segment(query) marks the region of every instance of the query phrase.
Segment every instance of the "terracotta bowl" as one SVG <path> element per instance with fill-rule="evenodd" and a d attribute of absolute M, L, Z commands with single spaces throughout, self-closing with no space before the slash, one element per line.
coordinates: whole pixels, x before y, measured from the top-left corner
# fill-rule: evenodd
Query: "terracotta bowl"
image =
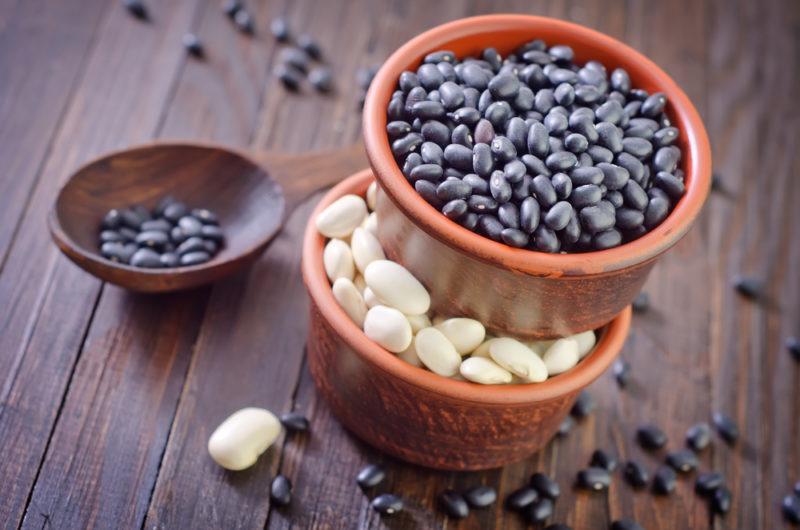
<path fill-rule="evenodd" d="M 378 197 L 379 238 L 389 256 L 409 268 L 426 286 L 441 308 L 452 308 L 455 313 L 472 316 L 484 322 L 490 330 L 534 338 L 549 338 L 597 328 L 607 323 L 635 298 L 657 258 L 673 245 L 688 231 L 705 201 L 710 188 L 711 156 L 707 136 L 699 115 L 686 95 L 664 71 L 638 52 L 616 40 L 585 27 L 550 18 L 516 15 L 490 15 L 459 20 L 427 31 L 398 49 L 384 64 L 371 84 L 364 109 L 364 135 L 367 153 L 382 190 Z M 643 237 L 614 249 L 578 254 L 550 254 L 514 248 L 484 238 L 451 221 L 423 200 L 407 181 L 393 158 L 386 130 L 386 108 L 401 71 L 418 67 L 424 55 L 435 50 L 450 49 L 460 56 L 476 54 L 485 47 L 495 46 L 502 55 L 534 37 L 573 47 L 578 64 L 591 59 L 601 60 L 609 70 L 623 66 L 629 73 L 634 86 L 668 95 L 668 115 L 681 132 L 679 144 L 683 152 L 682 168 L 685 172 L 686 192 L 663 223 Z"/>
<path fill-rule="evenodd" d="M 332 188 L 317 207 L 305 232 L 302 266 L 304 280 L 311 299 L 310 333 L 307 348 L 310 370 L 316 385 L 342 423 L 357 436 L 377 448 L 409 462 L 440 469 L 471 470 L 497 467 L 522 459 L 541 448 L 551 439 L 580 391 L 599 376 L 617 356 L 629 331 L 631 312 L 627 307 L 602 330 L 596 348 L 573 369 L 539 384 L 486 386 L 444 378 L 426 370 L 412 366 L 368 339 L 357 325 L 351 321 L 334 299 L 322 263 L 324 239 L 316 230 L 314 220 L 321 210 L 337 198 L 348 193 L 363 194 L 374 176 L 366 169 Z"/>
<path fill-rule="evenodd" d="M 165 292 L 189 288 L 215 281 L 243 267 L 260 255 L 280 228 L 284 209 L 284 198 L 279 185 L 250 157 L 231 149 L 209 144 L 159 142 L 107 154 L 86 164 L 75 172 L 61 189 L 47 217 L 52 238 L 66 256 L 89 273 L 101 279 L 132 290 L 148 292 Z M 100 255 L 98 247 L 99 224 L 108 210 L 140 204 L 152 209 L 164 195 L 171 195 L 192 207 L 208 208 L 217 214 L 226 237 L 225 246 L 209 261 L 203 264 L 165 269 L 143 269 L 111 261 Z"/>

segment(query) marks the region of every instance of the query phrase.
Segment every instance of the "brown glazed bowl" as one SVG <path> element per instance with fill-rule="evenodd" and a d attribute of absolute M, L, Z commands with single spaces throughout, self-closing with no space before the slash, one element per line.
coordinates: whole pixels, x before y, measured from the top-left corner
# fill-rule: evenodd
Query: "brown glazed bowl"
<path fill-rule="evenodd" d="M 332 189 L 318 205 L 307 226 L 303 248 L 302 271 L 310 298 L 310 329 L 307 347 L 310 370 L 317 387 L 341 422 L 357 436 L 380 450 L 410 462 L 438 469 L 469 470 L 492 468 L 522 459 L 541 448 L 551 439 L 581 390 L 603 373 L 616 357 L 629 333 L 631 310 L 627 307 L 602 330 L 595 349 L 573 369 L 539 384 L 487 386 L 445 378 L 407 363 L 370 340 L 335 301 L 323 267 L 322 256 L 325 240 L 316 230 L 314 221 L 319 212 L 337 198 L 347 193 L 364 194 L 373 177 L 371 171 L 365 170 L 349 178 Z"/>
<path fill-rule="evenodd" d="M 550 18 L 518 15 L 490 15 L 458 20 L 425 32 L 398 49 L 384 64 L 371 84 L 364 108 L 364 136 L 367 153 L 382 190 L 378 197 L 379 238 L 389 257 L 402 263 L 428 288 L 439 309 L 452 308 L 454 314 L 470 316 L 484 322 L 489 330 L 532 338 L 549 338 L 597 328 L 607 323 L 633 301 L 658 257 L 675 244 L 689 229 L 705 201 L 710 188 L 711 157 L 708 139 L 701 119 L 686 95 L 662 69 L 633 49 L 605 35 L 582 26 Z M 636 87 L 667 94 L 669 117 L 680 130 L 679 145 L 683 152 L 682 168 L 685 172 L 686 192 L 663 223 L 637 240 L 612 249 L 578 254 L 551 254 L 509 247 L 474 233 L 451 221 L 422 199 L 404 177 L 392 155 L 386 129 L 386 108 L 401 71 L 417 68 L 426 53 L 447 48 L 460 57 L 478 53 L 483 47 L 494 46 L 502 55 L 533 38 L 572 46 L 579 64 L 593 58 L 604 63 L 609 70 L 624 66 Z"/>

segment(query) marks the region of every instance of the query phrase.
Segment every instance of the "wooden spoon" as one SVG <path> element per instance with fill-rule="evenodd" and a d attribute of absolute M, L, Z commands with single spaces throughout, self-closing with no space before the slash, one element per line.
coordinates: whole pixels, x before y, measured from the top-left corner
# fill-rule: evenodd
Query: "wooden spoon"
<path fill-rule="evenodd" d="M 210 283 L 230 274 L 251 262 L 263 252 L 297 206 L 315 192 L 339 181 L 367 165 L 363 147 L 360 143 L 339 150 L 292 155 L 270 152 L 247 153 L 225 146 L 192 142 L 157 142 L 107 154 L 87 163 L 72 174 L 60 191 L 48 215 L 48 223 L 53 240 L 67 257 L 89 273 L 101 279 L 132 290 L 150 292 L 168 292 Z M 140 268 L 108 260 L 100 255 L 98 241 L 100 223 L 107 210 L 139 204 L 151 209 L 165 195 L 170 195 L 192 207 L 208 208 L 217 214 L 226 237 L 225 247 L 208 262 L 195 266 L 159 269 Z"/>

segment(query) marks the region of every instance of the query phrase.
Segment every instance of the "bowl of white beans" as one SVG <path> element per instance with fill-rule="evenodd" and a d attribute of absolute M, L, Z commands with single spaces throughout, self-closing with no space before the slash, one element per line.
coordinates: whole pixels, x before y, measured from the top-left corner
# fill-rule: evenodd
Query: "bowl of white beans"
<path fill-rule="evenodd" d="M 409 462 L 440 469 L 468 470 L 492 468 L 520 460 L 541 448 L 553 437 L 581 390 L 607 369 L 618 354 L 630 328 L 630 308 L 626 308 L 605 327 L 554 339 L 534 340 L 488 332 L 481 322 L 447 310 L 431 300 L 430 289 L 401 265 L 387 258 L 375 235 L 380 219 L 373 210 L 377 186 L 370 170 L 361 171 L 334 187 L 317 206 L 305 233 L 302 270 L 310 299 L 309 367 L 315 383 L 341 422 L 355 435 L 379 449 Z"/>

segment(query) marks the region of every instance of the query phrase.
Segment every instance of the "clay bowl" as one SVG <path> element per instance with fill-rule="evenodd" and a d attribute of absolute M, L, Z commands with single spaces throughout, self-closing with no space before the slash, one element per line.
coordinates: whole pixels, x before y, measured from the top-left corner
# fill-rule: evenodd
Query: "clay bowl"
<path fill-rule="evenodd" d="M 631 314 L 627 307 L 603 329 L 596 348 L 573 369 L 539 384 L 487 386 L 448 379 L 409 364 L 369 340 L 358 326 L 350 320 L 334 299 L 322 263 L 324 239 L 316 230 L 314 220 L 321 210 L 337 198 L 348 193 L 363 194 L 373 177 L 367 169 L 337 185 L 324 197 L 313 214 L 306 230 L 303 249 L 302 272 L 310 298 L 310 332 L 307 347 L 310 370 L 317 387 L 341 422 L 359 438 L 379 449 L 407 461 L 433 468 L 453 470 L 473 470 L 497 467 L 522 459 L 541 448 L 551 439 L 581 390 L 603 373 L 616 357 L 629 331 Z"/>
<path fill-rule="evenodd" d="M 707 136 L 699 115 L 686 95 L 664 71 L 635 50 L 603 34 L 575 24 L 549 18 L 517 15 L 490 15 L 459 20 L 427 31 L 401 47 L 386 61 L 371 84 L 364 109 L 364 136 L 368 157 L 382 188 L 378 198 L 379 238 L 389 256 L 405 265 L 426 285 L 437 302 L 459 314 L 471 316 L 485 323 L 490 330 L 533 338 L 549 338 L 597 328 L 608 322 L 634 300 L 656 260 L 686 233 L 700 211 L 710 189 L 711 157 Z M 682 132 L 678 143 L 683 152 L 682 168 L 685 172 L 686 192 L 665 221 L 645 236 L 616 248 L 580 254 L 551 254 L 511 248 L 476 234 L 451 221 L 419 197 L 394 161 L 386 131 L 386 107 L 402 70 L 416 69 L 425 53 L 446 48 L 463 57 L 493 45 L 503 55 L 532 38 L 571 45 L 580 64 L 592 58 L 602 61 L 609 70 L 623 66 L 629 73 L 634 86 L 665 93 L 669 101 L 668 116 Z"/>
<path fill-rule="evenodd" d="M 158 143 L 112 153 L 90 162 L 76 171 L 61 190 L 49 215 L 49 225 L 53 239 L 70 259 L 88 272 L 106 281 L 137 291 L 158 292 L 178 290 L 212 282 L 239 269 L 260 255 L 280 227 L 284 209 L 284 199 L 280 188 L 255 161 L 243 154 L 215 146 L 194 144 Z M 225 247 L 208 262 L 200 265 L 165 269 L 144 269 L 109 261 L 99 254 L 97 241 L 100 221 L 108 210 L 139 204 L 152 208 L 164 195 L 171 195 L 193 207 L 209 208 L 217 214 L 226 236 Z"/>

